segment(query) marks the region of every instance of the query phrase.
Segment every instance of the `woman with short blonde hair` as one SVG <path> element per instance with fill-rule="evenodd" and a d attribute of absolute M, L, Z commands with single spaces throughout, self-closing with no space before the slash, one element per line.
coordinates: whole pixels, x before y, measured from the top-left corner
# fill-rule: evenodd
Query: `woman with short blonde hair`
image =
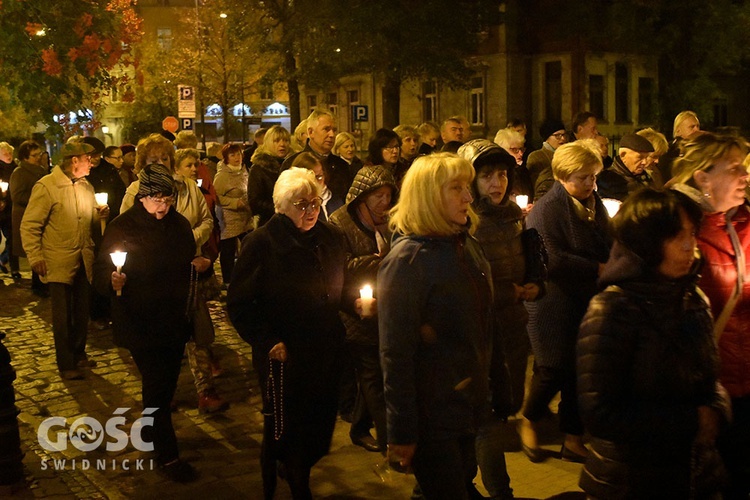
<path fill-rule="evenodd" d="M 389 460 L 405 467 L 411 465 L 426 498 L 470 498 L 477 494 L 472 482 L 477 470 L 474 445 L 477 429 L 476 415 L 488 410 L 490 358 L 484 354 L 491 352 L 496 330 L 492 311 L 493 297 L 489 264 L 477 242 L 467 235 L 477 219 L 470 205 L 473 199 L 470 190 L 475 171 L 468 161 L 450 153 L 439 153 L 417 158 L 405 175 L 398 204 L 392 209 L 391 226 L 396 233 L 390 251 L 383 260 L 378 273 L 376 294 L 381 358 L 387 414 Z"/>

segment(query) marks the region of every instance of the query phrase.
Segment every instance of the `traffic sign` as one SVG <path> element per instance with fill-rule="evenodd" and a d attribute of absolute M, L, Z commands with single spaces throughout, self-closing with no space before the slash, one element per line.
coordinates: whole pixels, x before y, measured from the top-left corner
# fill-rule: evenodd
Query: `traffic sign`
<path fill-rule="evenodd" d="M 173 116 L 167 116 L 162 122 L 162 128 L 167 131 L 174 133 L 178 130 L 179 126 L 178 119 Z"/>
<path fill-rule="evenodd" d="M 193 130 L 193 119 L 191 118 L 182 118 L 180 119 L 181 125 L 181 129 L 184 130 Z"/>
<path fill-rule="evenodd" d="M 368 106 L 364 105 L 352 105 L 352 120 L 355 122 L 364 122 L 368 121 Z"/>
<path fill-rule="evenodd" d="M 194 87 L 185 85 L 178 85 L 178 117 L 183 118 L 195 118 L 196 114 L 196 108 Z"/>

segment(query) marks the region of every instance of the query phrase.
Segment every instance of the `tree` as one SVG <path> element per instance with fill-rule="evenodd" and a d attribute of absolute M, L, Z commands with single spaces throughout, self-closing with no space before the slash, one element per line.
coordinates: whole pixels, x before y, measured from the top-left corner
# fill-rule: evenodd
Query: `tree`
<path fill-rule="evenodd" d="M 95 105 L 100 89 L 109 88 L 115 81 L 112 71 L 117 65 L 130 64 L 130 46 L 140 38 L 140 20 L 133 9 L 130 0 L 95 0 L 87 1 L 2 0 L 0 6 L 0 62 L 3 68 L 4 83 L 9 90 L 11 103 L 22 106 L 27 112 L 36 113 L 51 126 L 55 116 Z"/>

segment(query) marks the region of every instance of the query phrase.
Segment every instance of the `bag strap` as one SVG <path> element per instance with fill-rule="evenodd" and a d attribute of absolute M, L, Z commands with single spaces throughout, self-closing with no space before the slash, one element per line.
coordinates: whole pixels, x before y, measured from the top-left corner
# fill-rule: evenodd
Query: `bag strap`
<path fill-rule="evenodd" d="M 745 280 L 746 260 L 745 253 L 731 219 L 733 212 L 726 214 L 726 230 L 729 236 L 736 256 L 737 278 L 735 289 L 716 320 L 714 324 L 714 335 L 717 345 L 729 319 L 737 304 L 742 295 Z"/>

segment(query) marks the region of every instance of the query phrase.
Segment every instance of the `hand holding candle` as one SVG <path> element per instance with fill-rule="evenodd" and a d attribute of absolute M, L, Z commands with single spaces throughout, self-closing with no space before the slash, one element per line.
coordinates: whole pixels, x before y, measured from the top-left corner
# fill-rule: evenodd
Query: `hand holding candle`
<path fill-rule="evenodd" d="M 622 203 L 620 200 L 609 198 L 602 198 L 602 202 L 606 209 L 610 218 L 615 216 L 619 210 Z"/>
<path fill-rule="evenodd" d="M 198 178 L 196 182 L 197 182 L 198 187 L 200 188 L 202 187 L 203 179 Z"/>
<path fill-rule="evenodd" d="M 517 195 L 515 199 L 516 204 L 523 210 L 523 209 L 527 208 L 528 204 L 528 196 L 526 195 Z"/>
<path fill-rule="evenodd" d="M 360 297 L 362 309 L 361 317 L 371 317 L 373 314 L 373 291 L 372 287 L 368 283 L 362 288 L 360 290 Z"/>
<path fill-rule="evenodd" d="M 95 193 L 96 202 L 99 208 L 106 206 L 108 202 L 108 193 L 103 192 L 101 193 Z M 107 222 L 105 217 L 100 219 L 101 225 L 101 229 L 103 235 Z"/>
<path fill-rule="evenodd" d="M 7 192 L 9 185 L 9 183 L 4 181 L 0 181 L 0 193 L 1 191 L 3 195 L 4 194 Z"/>
<path fill-rule="evenodd" d="M 121 270 L 126 260 L 127 252 L 117 251 L 110 253 L 111 259 L 116 268 L 118 274 L 121 274 Z M 116 291 L 116 295 L 121 297 L 121 288 Z"/>

